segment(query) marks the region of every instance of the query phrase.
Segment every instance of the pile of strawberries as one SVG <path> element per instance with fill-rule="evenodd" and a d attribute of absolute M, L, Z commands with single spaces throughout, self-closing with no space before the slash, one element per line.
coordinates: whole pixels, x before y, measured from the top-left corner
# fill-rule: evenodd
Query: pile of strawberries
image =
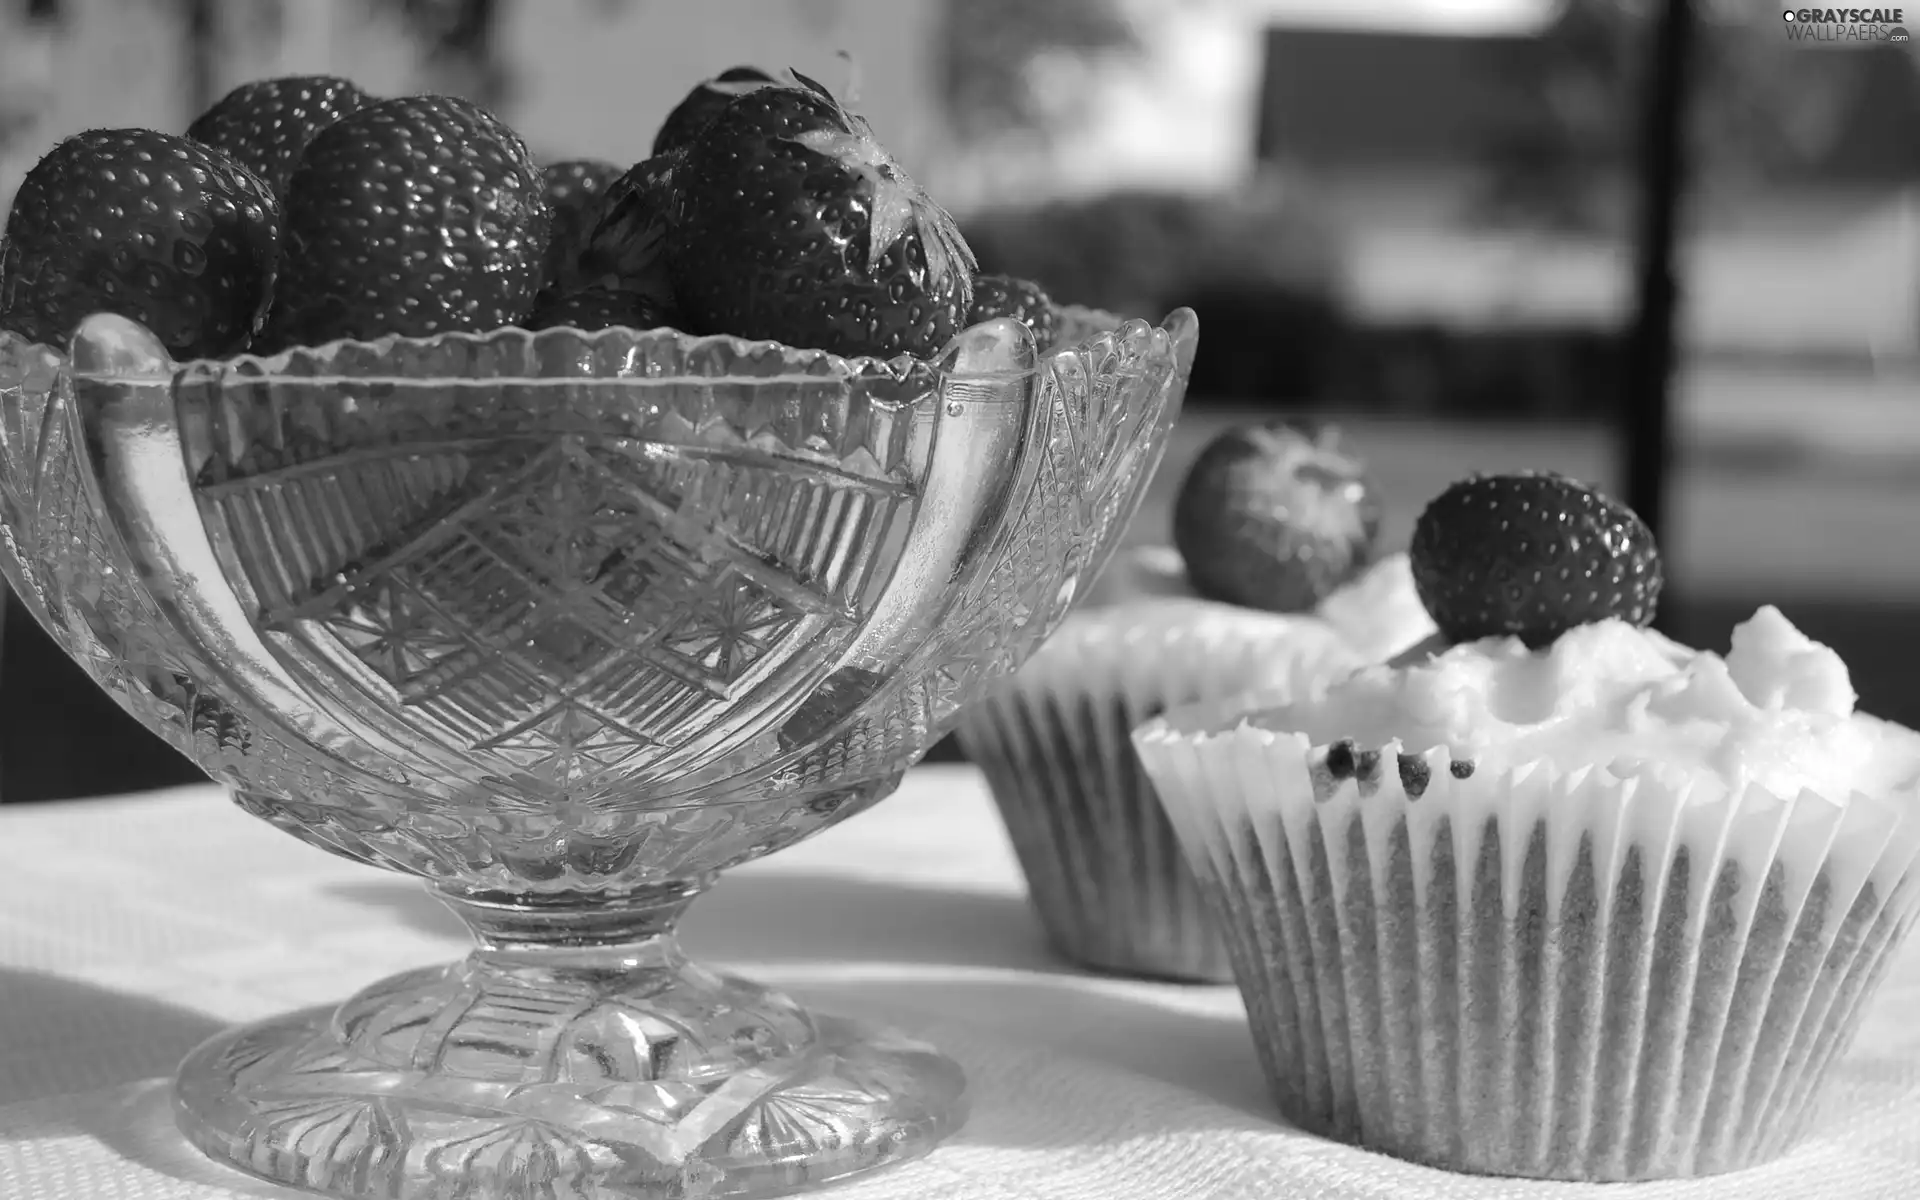
<path fill-rule="evenodd" d="M 783 80 L 740 66 L 696 87 L 664 120 L 648 158 L 628 168 L 591 159 L 536 165 L 519 135 L 477 105 L 445 95 L 374 99 L 343 78 L 299 77 L 249 83 L 228 94 L 179 136 L 144 129 L 90 130 L 59 143 L 24 179 L 0 242 L 0 329 L 58 346 L 87 314 L 110 310 L 146 324 L 179 360 L 275 353 L 294 345 L 505 328 L 658 328 L 765 339 L 852 355 L 934 357 L 960 328 L 1000 315 L 1023 320 L 1043 347 L 1053 339 L 1053 306 L 1035 283 L 977 273 L 977 264 L 955 223 L 824 86 L 793 72 Z"/>

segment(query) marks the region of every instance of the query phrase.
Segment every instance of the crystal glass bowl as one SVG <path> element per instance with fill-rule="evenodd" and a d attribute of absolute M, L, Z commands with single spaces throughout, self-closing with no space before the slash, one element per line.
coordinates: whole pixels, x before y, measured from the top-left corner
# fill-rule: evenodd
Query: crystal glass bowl
<path fill-rule="evenodd" d="M 134 715 L 231 789 L 241 807 L 322 850 L 422 878 L 472 928 L 478 948 L 463 961 L 384 980 L 342 1003 L 223 1033 L 189 1056 L 175 1088 L 181 1128 L 207 1154 L 265 1178 L 341 1197 L 779 1195 L 922 1154 L 962 1121 L 962 1072 L 930 1046 L 808 1010 L 773 991 L 687 962 L 672 935 L 680 911 L 726 867 L 777 850 L 877 802 L 952 724 L 965 701 L 1041 643 L 1114 548 L 1161 456 L 1198 339 L 1193 313 L 1179 309 L 1158 326 L 1068 309 L 1061 342 L 1044 353 L 1009 319 L 967 329 L 935 363 L 889 363 L 669 331 L 518 331 L 329 345 L 268 358 L 175 364 L 145 328 L 108 314 L 86 320 L 67 353 L 0 335 L 0 555 L 8 579 L 56 640 Z"/>

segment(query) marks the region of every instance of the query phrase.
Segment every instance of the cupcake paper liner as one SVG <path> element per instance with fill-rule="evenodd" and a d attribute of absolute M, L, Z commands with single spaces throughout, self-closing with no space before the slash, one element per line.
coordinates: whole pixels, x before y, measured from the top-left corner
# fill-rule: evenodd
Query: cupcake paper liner
<path fill-rule="evenodd" d="M 1205 711 L 1151 724 L 1136 734 L 1138 750 L 1225 931 L 1262 1066 L 1281 1114 L 1304 1129 L 1421 1163 L 1471 1173 L 1614 1182 L 1709 1175 L 1757 1164 L 1782 1153 L 1804 1128 L 1819 1088 L 1920 906 L 1920 820 L 1914 800 L 1780 798 L 1757 788 L 1719 798 L 1675 774 L 1618 779 L 1598 768 L 1562 772 L 1546 761 L 1455 777 L 1446 751 L 1336 754 L 1248 724 L 1207 735 Z"/>
<path fill-rule="evenodd" d="M 1075 615 L 1024 668 L 966 711 L 957 730 L 962 749 L 985 775 L 1029 885 L 1031 901 L 1048 939 L 1063 956 L 1090 969 L 1119 974 L 1221 983 L 1233 980 L 1231 963 L 1162 806 L 1140 768 L 1128 736 L 1134 727 L 1172 706 L 1256 688 L 1280 688 L 1340 674 L 1359 664 L 1328 628 L 1202 603 L 1167 602 Z"/>

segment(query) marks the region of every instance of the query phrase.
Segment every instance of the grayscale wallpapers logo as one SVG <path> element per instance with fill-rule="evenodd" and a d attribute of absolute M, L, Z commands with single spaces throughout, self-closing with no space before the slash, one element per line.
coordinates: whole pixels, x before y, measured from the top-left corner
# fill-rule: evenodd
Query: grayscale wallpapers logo
<path fill-rule="evenodd" d="M 1782 11 L 1788 40 L 1820 44 L 1831 48 L 1862 47 L 1885 43 L 1906 43 L 1910 41 L 1903 8 L 1805 8 Z"/>

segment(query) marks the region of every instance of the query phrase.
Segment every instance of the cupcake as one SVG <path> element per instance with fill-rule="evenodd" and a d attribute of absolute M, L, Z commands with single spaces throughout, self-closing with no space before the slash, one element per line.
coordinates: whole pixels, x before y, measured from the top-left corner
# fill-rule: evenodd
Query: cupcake
<path fill-rule="evenodd" d="M 1351 674 L 1316 694 L 1188 707 L 1140 728 L 1134 741 L 1225 933 L 1262 1066 L 1281 1114 L 1304 1129 L 1418 1162 L 1465 1172 L 1571 1180 L 1622 1181 L 1709 1175 L 1760 1163 L 1790 1146 L 1920 903 L 1920 734 L 1858 712 L 1846 665 L 1768 606 L 1737 628 L 1725 656 L 1691 649 L 1646 628 L 1660 589 L 1658 552 L 1632 512 L 1559 476 L 1503 476 L 1455 484 L 1421 515 L 1412 549 L 1415 584 L 1442 632 L 1433 644 Z"/>
<path fill-rule="evenodd" d="M 1232 980 L 1232 967 L 1165 815 L 1131 749 L 1129 731 L 1172 705 L 1245 692 L 1307 689 L 1427 637 L 1434 628 L 1418 602 L 1405 555 L 1371 562 L 1380 519 L 1373 484 L 1331 431 L 1311 435 L 1277 424 L 1231 430 L 1204 450 L 1181 490 L 1175 526 L 1178 547 L 1144 547 L 1115 558 L 1075 612 L 1021 670 L 967 710 L 957 730 L 962 749 L 986 776 L 1029 884 L 1029 894 L 1047 938 L 1062 956 L 1091 970 L 1212 983 Z"/>

